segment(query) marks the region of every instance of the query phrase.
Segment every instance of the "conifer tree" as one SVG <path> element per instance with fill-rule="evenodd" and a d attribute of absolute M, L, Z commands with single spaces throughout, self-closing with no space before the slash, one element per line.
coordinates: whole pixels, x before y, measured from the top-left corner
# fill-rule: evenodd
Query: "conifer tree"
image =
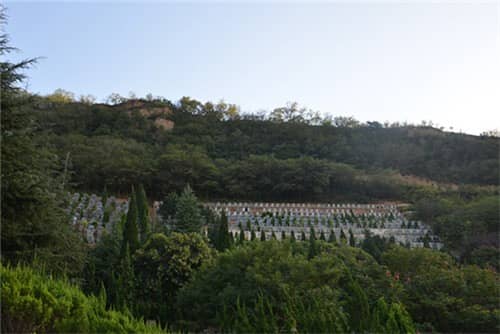
<path fill-rule="evenodd" d="M 5 8 L 2 3 L 0 7 L 0 105 L 1 115 L 0 128 L 1 167 L 0 188 L 1 254 L 2 262 L 20 262 L 29 263 L 36 258 L 49 269 L 55 271 L 72 270 L 79 271 L 83 265 L 85 250 L 83 242 L 74 230 L 67 223 L 67 217 L 63 210 L 64 180 L 57 179 L 59 174 L 57 157 L 49 149 L 47 143 L 37 141 L 35 136 L 38 126 L 31 108 L 27 108 L 34 98 L 24 90 L 26 77 L 23 72 L 36 63 L 36 59 L 27 59 L 14 63 L 10 62 L 7 55 L 17 49 L 9 45 L 9 37 L 3 32 L 6 21 Z"/>
<path fill-rule="evenodd" d="M 336 236 L 334 230 L 331 230 L 330 233 L 328 241 L 330 243 L 336 244 L 337 243 Z"/>
<path fill-rule="evenodd" d="M 318 252 L 317 247 L 315 232 L 313 227 L 310 228 L 309 247 L 308 254 L 308 258 L 311 259 L 316 256 Z"/>
<path fill-rule="evenodd" d="M 355 239 L 353 233 L 351 229 L 349 229 L 349 244 L 351 247 L 355 247 Z"/>
<path fill-rule="evenodd" d="M 281 234 L 281 240 L 286 240 L 286 234 L 284 230 L 283 230 Z"/>
<path fill-rule="evenodd" d="M 275 235 L 274 229 L 271 234 L 271 240 L 277 240 L 276 233 Z"/>
<path fill-rule="evenodd" d="M 177 200 L 175 218 L 174 231 L 183 233 L 194 232 L 200 233 L 203 221 L 197 198 L 189 185 L 187 185 L 184 189 L 182 193 Z"/>
<path fill-rule="evenodd" d="M 119 300 L 121 301 L 121 305 L 124 309 L 132 307 L 133 305 L 134 290 L 135 278 L 131 260 L 130 252 L 128 244 L 125 249 L 125 254 L 121 261 L 119 271 L 118 282 Z"/>
<path fill-rule="evenodd" d="M 295 242 L 296 240 L 295 234 L 293 230 L 292 229 L 290 238 L 292 242 Z"/>
<path fill-rule="evenodd" d="M 306 241 L 306 236 L 304 231 L 302 229 L 301 236 L 301 241 Z"/>
<path fill-rule="evenodd" d="M 256 235 L 255 230 L 252 229 L 251 232 L 251 241 L 257 240 L 256 239 Z"/>
<path fill-rule="evenodd" d="M 241 245 L 244 244 L 245 240 L 245 234 L 243 228 L 240 229 L 239 238 L 239 242 Z"/>
<path fill-rule="evenodd" d="M 262 241 L 266 241 L 266 236 L 264 230 L 261 230 L 261 234 L 260 239 Z"/>
<path fill-rule="evenodd" d="M 347 244 L 347 238 L 342 228 L 340 231 L 340 240 L 341 244 Z"/>
<path fill-rule="evenodd" d="M 219 251 L 223 251 L 231 247 L 232 242 L 234 237 L 230 233 L 228 229 L 228 220 L 226 215 L 223 210 L 221 214 L 217 221 L 217 226 L 216 240 L 214 240 L 215 248 Z"/>
<path fill-rule="evenodd" d="M 136 200 L 134 188 L 132 186 L 131 198 L 129 202 L 129 206 L 125 223 L 123 230 L 123 234 L 122 249 L 121 251 L 122 259 L 125 255 L 126 249 L 128 248 L 130 253 L 134 253 L 139 246 L 138 225 L 137 227 L 138 216 Z"/>
<path fill-rule="evenodd" d="M 323 230 L 322 229 L 320 233 L 320 237 L 319 239 L 323 241 L 326 241 L 326 237 Z"/>
<path fill-rule="evenodd" d="M 136 195 L 138 215 L 138 224 L 140 240 L 143 244 L 145 242 L 149 233 L 150 227 L 149 211 L 149 207 L 146 194 L 144 188 L 142 184 L 140 184 L 137 190 Z"/>

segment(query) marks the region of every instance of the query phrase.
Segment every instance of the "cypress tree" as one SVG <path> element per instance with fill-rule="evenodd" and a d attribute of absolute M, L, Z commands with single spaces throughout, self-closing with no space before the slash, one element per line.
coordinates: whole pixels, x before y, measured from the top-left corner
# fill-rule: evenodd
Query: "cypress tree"
<path fill-rule="evenodd" d="M 274 231 L 272 231 L 271 236 L 271 240 L 277 240 L 277 239 L 276 235 Z"/>
<path fill-rule="evenodd" d="M 341 244 L 347 244 L 347 238 L 342 228 L 340 231 L 340 240 Z"/>
<path fill-rule="evenodd" d="M 306 241 L 306 236 L 304 231 L 302 231 L 301 234 L 301 241 Z"/>
<path fill-rule="evenodd" d="M 355 247 L 355 239 L 351 229 L 349 231 L 350 238 L 349 236 L 349 244 L 351 247 Z"/>
<path fill-rule="evenodd" d="M 331 230 L 330 233 L 328 241 L 329 243 L 333 243 L 336 244 L 337 240 L 336 241 L 336 236 L 334 230 Z"/>
<path fill-rule="evenodd" d="M 261 234 L 260 239 L 262 241 L 266 241 L 266 236 L 264 230 L 261 230 Z"/>
<path fill-rule="evenodd" d="M 284 230 L 283 230 L 281 234 L 281 240 L 286 240 L 286 234 Z"/>
<path fill-rule="evenodd" d="M 323 230 L 322 229 L 320 233 L 320 237 L 319 239 L 323 241 L 326 241 L 326 238 Z"/>
<path fill-rule="evenodd" d="M 292 242 L 295 242 L 296 240 L 295 234 L 293 230 L 291 232 L 291 237 L 290 238 Z"/>
<path fill-rule="evenodd" d="M 149 233 L 149 227 L 150 223 L 149 214 L 149 208 L 146 194 L 144 188 L 142 184 L 140 184 L 137 190 L 136 195 L 137 202 L 138 218 L 138 224 L 139 230 L 140 240 L 143 244 L 145 242 Z"/>
<path fill-rule="evenodd" d="M 132 254 L 139 247 L 138 226 L 137 228 L 138 213 L 136 201 L 134 188 L 132 188 L 131 198 L 129 202 L 129 206 L 126 219 L 125 224 L 123 231 L 123 236 L 122 249 L 121 251 L 122 259 L 125 255 L 127 247 Z"/>
<path fill-rule="evenodd" d="M 242 244 L 245 242 L 245 234 L 243 228 L 240 229 L 239 238 L 239 243 Z"/>
<path fill-rule="evenodd" d="M 318 252 L 317 249 L 316 238 L 314 230 L 315 229 L 311 227 L 310 231 L 309 244 L 308 258 L 311 259 L 316 256 Z"/>
<path fill-rule="evenodd" d="M 218 226 L 216 236 L 216 240 L 214 241 L 215 247 L 218 251 L 223 251 L 227 249 L 231 246 L 233 240 L 233 236 L 230 233 L 228 229 L 228 220 L 226 215 L 224 211 L 222 211 L 221 215 L 218 219 Z"/>
<path fill-rule="evenodd" d="M 254 230 L 252 228 L 251 233 L 251 241 L 254 241 L 256 238 L 256 234 Z"/>

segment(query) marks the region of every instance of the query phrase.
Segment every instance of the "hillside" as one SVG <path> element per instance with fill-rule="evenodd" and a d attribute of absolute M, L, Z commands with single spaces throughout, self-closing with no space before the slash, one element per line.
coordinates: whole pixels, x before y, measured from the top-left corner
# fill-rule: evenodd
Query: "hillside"
<path fill-rule="evenodd" d="M 69 152 L 75 185 L 91 191 L 102 191 L 105 184 L 110 191 L 128 193 L 132 184 L 142 182 L 151 195 L 159 197 L 173 190 L 179 191 L 188 182 L 202 197 L 226 199 L 305 200 L 365 200 L 369 198 L 393 199 L 403 196 L 403 188 L 398 185 L 409 184 L 408 180 L 424 180 L 428 183 L 498 185 L 500 139 L 445 132 L 431 127 L 409 126 L 384 126 L 376 121 L 365 124 L 346 122 L 333 125 L 327 120 L 313 120 L 300 116 L 304 112 L 291 106 L 286 119 L 276 117 L 276 109 L 266 117 L 236 114 L 233 105 L 202 103 L 186 98 L 175 104 L 166 100 L 133 100 L 115 105 L 70 103 L 54 103 L 40 98 L 36 103 L 36 116 L 42 130 L 61 158 Z"/>

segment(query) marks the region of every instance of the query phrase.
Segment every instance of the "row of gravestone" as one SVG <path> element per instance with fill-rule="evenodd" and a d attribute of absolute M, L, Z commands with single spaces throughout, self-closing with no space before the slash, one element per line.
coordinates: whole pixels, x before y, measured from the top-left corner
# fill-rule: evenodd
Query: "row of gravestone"
<path fill-rule="evenodd" d="M 423 235 L 415 236 L 400 234 L 386 233 L 374 229 L 370 229 L 370 234 L 377 235 L 387 240 L 394 239 L 394 242 L 413 248 L 424 247 L 427 243 L 429 248 L 437 249 L 441 249 L 443 245 L 436 236 L 432 237 L 427 234 Z M 261 229 L 263 230 L 253 231 L 256 238 L 260 238 L 262 231 L 265 235 L 266 240 L 270 240 L 275 237 L 278 240 L 282 240 L 283 236 L 287 239 L 292 238 L 292 231 L 296 240 L 301 240 L 301 236 L 303 232 L 307 241 L 310 237 L 310 230 L 298 229 Z M 237 239 L 239 238 L 239 233 L 243 233 L 245 240 L 251 240 L 252 236 L 252 231 L 230 229 L 231 234 Z M 336 240 L 340 240 L 341 233 L 339 229 L 333 229 L 329 230 L 322 230 L 326 240 L 330 238 L 331 232 L 335 233 Z M 365 238 L 365 230 L 362 234 L 358 231 L 352 231 L 355 243 L 359 245 Z M 315 230 L 315 235 L 318 240 L 321 234 L 321 230 Z M 348 231 L 343 231 L 347 238 L 349 238 Z M 427 242 L 423 241 L 425 237 L 429 238 Z"/>
<path fill-rule="evenodd" d="M 236 225 L 240 227 L 243 227 L 248 230 L 257 227 L 273 226 L 280 227 L 278 226 L 303 227 L 309 227 L 313 226 L 318 227 L 326 227 L 330 228 L 335 227 L 343 227 L 374 228 L 397 229 L 407 230 L 408 229 L 424 229 L 423 225 L 415 221 L 411 221 L 400 219 L 389 221 L 371 221 L 353 222 L 346 220 L 321 220 L 307 219 L 286 221 L 274 220 L 268 218 L 254 217 L 250 218 L 246 217 L 241 217 L 230 220 L 230 225 Z"/>
<path fill-rule="evenodd" d="M 70 224 L 81 233 L 84 238 L 88 243 L 93 244 L 100 240 L 104 233 L 108 232 L 122 219 L 123 215 L 127 213 L 128 209 L 128 201 L 116 198 L 112 196 L 105 199 L 94 194 L 78 193 L 68 194 L 69 202 L 66 211 L 70 218 Z"/>
<path fill-rule="evenodd" d="M 237 207 L 250 209 L 253 208 L 321 208 L 340 208 L 363 209 L 395 209 L 397 205 L 391 204 L 377 204 L 339 203 L 280 203 L 258 202 L 228 202 L 224 203 L 218 202 L 208 202 L 204 204 L 209 207 Z"/>

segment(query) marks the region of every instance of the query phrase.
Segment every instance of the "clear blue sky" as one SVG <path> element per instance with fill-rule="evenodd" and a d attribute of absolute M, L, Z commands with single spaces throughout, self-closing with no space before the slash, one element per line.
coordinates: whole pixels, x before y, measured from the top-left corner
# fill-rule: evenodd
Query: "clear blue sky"
<path fill-rule="evenodd" d="M 92 94 L 102 100 L 113 91 L 127 96 L 131 90 L 141 97 L 150 92 L 175 101 L 185 95 L 204 101 L 224 100 L 239 105 L 243 111 L 269 110 L 292 101 L 325 114 L 353 116 L 360 120 L 397 121 L 417 122 L 431 120 L 441 125 L 474 134 L 500 127 L 500 6 L 498 1 L 453 4 L 412 2 L 377 4 L 372 2 L 307 4 L 303 3 L 229 3 L 118 2 L 110 3 L 88 2 L 34 3 L 7 1 L 9 23 L 5 31 L 11 35 L 11 44 L 24 51 L 14 57 L 44 56 L 36 68 L 29 71 L 29 90 L 43 94 L 62 88 L 78 94 Z"/>

